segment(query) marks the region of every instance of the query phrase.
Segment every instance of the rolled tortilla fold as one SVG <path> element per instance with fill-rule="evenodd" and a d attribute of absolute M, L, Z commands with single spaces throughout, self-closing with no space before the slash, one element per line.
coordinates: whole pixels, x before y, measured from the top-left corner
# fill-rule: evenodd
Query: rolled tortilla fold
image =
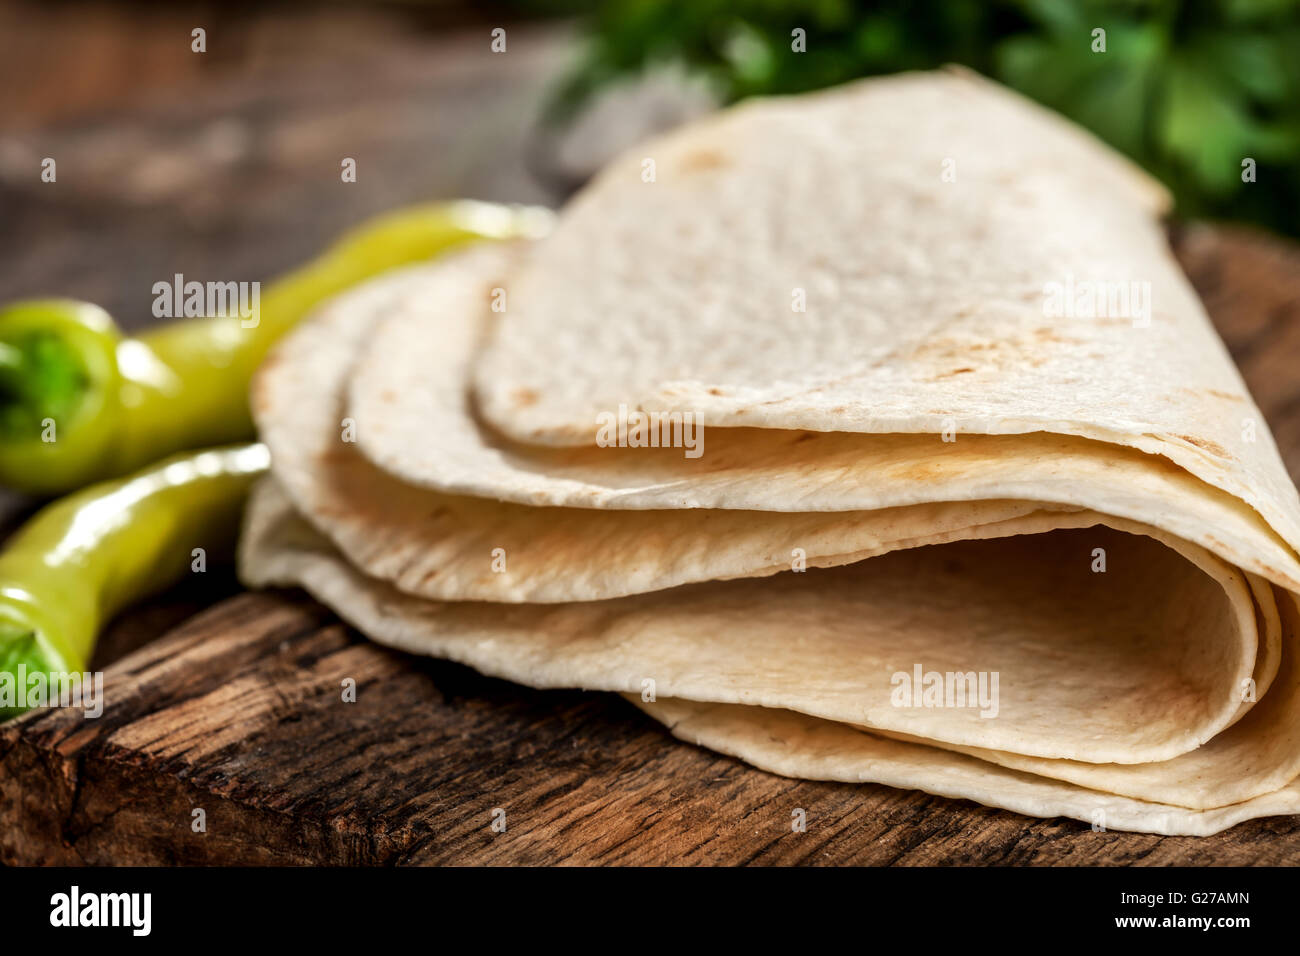
<path fill-rule="evenodd" d="M 1300 811 L 1300 667 L 1296 647 L 1300 501 L 1254 404 L 1162 240 L 1163 190 L 1106 149 L 1052 115 L 966 73 L 876 79 L 814 96 L 751 103 L 690 126 L 618 160 L 563 212 L 555 235 L 539 244 L 482 247 L 381 278 L 334 300 L 282 342 L 254 383 L 253 410 L 274 465 L 250 504 L 239 562 L 252 586 L 300 585 L 378 642 L 454 660 L 525 685 L 622 692 L 676 735 L 787 775 L 913 787 L 1026 812 L 1159 833 L 1209 833 L 1256 816 Z M 1143 288 L 1143 315 L 1055 315 L 1044 290 L 1099 277 Z M 612 411 L 661 411 L 683 427 L 665 447 L 607 447 L 598 429 Z M 655 158 L 656 180 L 640 179 L 643 158 Z"/>

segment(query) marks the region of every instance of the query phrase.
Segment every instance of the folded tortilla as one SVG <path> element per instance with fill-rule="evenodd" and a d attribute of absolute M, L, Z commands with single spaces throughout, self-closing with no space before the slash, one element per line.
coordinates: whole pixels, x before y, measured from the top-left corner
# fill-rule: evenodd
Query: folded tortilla
<path fill-rule="evenodd" d="M 623 692 L 678 736 L 789 775 L 914 787 L 1018 810 L 1158 833 L 1210 833 L 1252 817 L 1300 810 L 1300 669 L 1295 646 L 1300 503 L 1259 413 L 1162 240 L 1163 190 L 1102 146 L 1050 114 L 966 73 L 876 79 L 814 96 L 754 102 L 676 132 L 612 164 L 562 215 L 554 236 L 532 246 L 488 246 L 392 274 L 335 300 L 283 341 L 256 379 L 252 404 L 275 474 L 254 495 L 241 551 L 241 573 L 253 586 L 300 584 L 376 640 L 531 685 Z M 689 415 L 704 426 L 699 447 L 602 447 L 598 424 L 619 408 Z M 1055 287 L 1145 282 L 1148 312 L 1056 315 L 1045 302 Z"/>
<path fill-rule="evenodd" d="M 1205 745 L 1166 761 L 1138 764 L 1084 764 L 1066 759 L 1038 759 L 1028 771 L 1016 768 L 1014 755 L 936 744 L 926 733 L 982 736 L 985 727 L 1006 721 L 1017 745 L 1045 736 L 1063 742 L 1076 738 L 1074 720 L 1087 721 L 1082 735 L 1111 737 L 1109 690 L 1131 697 L 1151 720 L 1173 709 L 1183 716 L 1185 695 L 1170 695 L 1166 662 L 1134 658 L 1132 670 L 1114 667 L 1130 650 L 1125 641 L 1081 647 L 1064 642 L 1052 619 L 1039 630 L 1006 633 L 1004 615 L 1015 614 L 1017 593 L 986 603 L 974 578 L 952 600 L 974 602 L 970 607 L 934 606 L 927 622 L 914 619 L 915 608 L 926 606 L 927 575 L 943 574 L 943 547 L 898 552 L 914 562 L 885 569 L 886 558 L 823 572 L 782 576 L 779 594 L 760 581 L 717 582 L 618 600 L 569 605 L 495 605 L 483 602 L 434 602 L 412 597 L 357 570 L 293 510 L 282 490 L 269 478 L 253 494 L 241 547 L 241 573 L 252 587 L 300 585 L 370 637 L 400 650 L 455 660 L 488 674 L 536 687 L 569 687 L 620 691 L 679 737 L 788 776 L 914 788 L 1041 816 L 1069 816 L 1104 828 L 1203 836 L 1255 817 L 1300 811 L 1300 688 L 1293 651 L 1298 617 L 1293 594 L 1282 595 L 1284 668 L 1260 704 Z M 984 661 L 1019 660 L 1026 651 L 1042 651 L 1037 682 L 1023 669 L 1013 682 L 1027 709 L 1015 717 L 1005 711 L 983 722 L 971 711 L 889 708 L 881 672 L 927 652 L 935 670 L 962 656 L 962 642 L 984 629 L 977 622 L 954 642 L 950 623 L 973 615 L 1009 640 L 980 647 Z M 870 722 L 873 708 L 887 723 L 917 717 L 912 736 L 887 736 Z M 968 552 L 957 557 L 979 567 L 1009 556 Z M 921 726 L 955 714 L 965 714 L 964 726 Z M 1076 690 L 1092 697 L 1092 706 L 1071 707 L 1068 699 Z M 1035 549 L 1023 549 L 1020 558 L 1041 568 Z M 899 634 L 921 639 L 900 649 Z M 1019 537 L 990 543 L 1013 547 Z"/>

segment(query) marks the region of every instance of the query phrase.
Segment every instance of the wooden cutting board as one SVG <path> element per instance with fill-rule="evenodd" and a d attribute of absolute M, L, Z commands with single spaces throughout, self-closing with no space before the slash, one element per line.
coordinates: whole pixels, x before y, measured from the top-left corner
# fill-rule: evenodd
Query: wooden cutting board
<path fill-rule="evenodd" d="M 71 710 L 33 713 L 0 729 L 0 858 L 4 863 L 371 864 L 497 863 L 702 864 L 1300 864 L 1300 816 L 1253 821 L 1204 840 L 1094 831 L 1069 820 L 1041 820 L 914 792 L 783 779 L 677 741 L 615 695 L 535 691 L 478 675 L 458 665 L 409 657 L 370 644 L 298 592 L 232 596 L 107 666 L 104 716 L 87 721 Z M 1300 467 L 1300 249 L 1250 232 L 1197 227 L 1176 236 L 1179 255 L 1199 287 L 1284 449 L 1293 477 Z M 191 594 L 120 622 L 103 646 L 110 658 L 204 597 Z M 807 831 L 794 833 L 791 814 L 804 810 Z M 347 678 L 357 682 L 356 702 L 342 700 Z M 203 810 L 204 831 L 195 831 L 195 810 Z"/>

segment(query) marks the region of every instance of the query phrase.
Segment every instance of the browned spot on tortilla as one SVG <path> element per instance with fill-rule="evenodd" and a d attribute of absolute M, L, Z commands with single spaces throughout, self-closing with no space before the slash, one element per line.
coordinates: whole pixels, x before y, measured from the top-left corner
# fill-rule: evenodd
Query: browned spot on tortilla
<path fill-rule="evenodd" d="M 1214 456 L 1222 458 L 1233 458 L 1233 456 L 1215 442 L 1195 436 L 1183 434 L 1174 435 L 1174 437 L 1187 442 L 1206 451 Z"/>
<path fill-rule="evenodd" d="M 975 369 L 968 367 L 962 367 L 948 372 L 942 373 L 936 376 L 931 380 L 935 380 L 955 376 L 961 374 L 974 372 Z"/>
<path fill-rule="evenodd" d="M 1058 344 L 1074 345 L 1081 344 L 1082 340 L 1074 337 L 1062 336 L 1053 329 L 1049 328 L 1038 328 L 1033 333 L 1034 337 L 1040 341 Z"/>
<path fill-rule="evenodd" d="M 832 414 L 842 414 L 846 412 L 846 407 L 841 405 L 842 406 L 837 406 L 830 410 Z"/>
<path fill-rule="evenodd" d="M 386 388 L 381 391 L 381 398 L 384 402 L 391 403 L 395 403 L 398 399 L 398 394 L 392 389 Z"/>
<path fill-rule="evenodd" d="M 812 439 L 816 437 L 816 433 L 810 432 L 805 432 L 793 440 L 792 444 L 801 443 Z"/>
<path fill-rule="evenodd" d="M 716 387 L 712 387 L 708 389 L 708 393 L 712 395 L 720 396 L 724 394 L 722 390 Z"/>
<path fill-rule="evenodd" d="M 1216 397 L 1231 401 L 1240 402 L 1244 401 L 1244 396 L 1215 389 L 1208 389 L 1207 393 Z"/>
<path fill-rule="evenodd" d="M 1081 339 L 1063 335 L 1051 328 L 1040 327 L 1005 339 L 996 341 L 966 340 L 944 336 L 937 336 L 920 342 L 906 358 L 924 366 L 923 370 L 948 366 L 967 367 L 957 364 L 971 357 L 971 353 L 980 352 L 981 365 L 991 368 L 1007 366 L 1018 363 L 1036 367 L 1044 366 L 1050 353 L 1043 345 L 1079 346 L 1084 343 Z M 958 372 L 947 372 L 928 380 L 933 381 Z"/>
<path fill-rule="evenodd" d="M 692 173 L 724 168 L 730 165 L 729 159 L 722 153 L 715 150 L 697 149 L 683 156 L 679 164 L 679 169 L 683 172 Z"/>
<path fill-rule="evenodd" d="M 935 480 L 944 474 L 944 469 L 939 465 L 933 462 L 923 462 L 892 470 L 893 477 L 902 481 L 923 482 Z"/>
<path fill-rule="evenodd" d="M 515 390 L 512 395 L 512 399 L 517 407 L 527 407 L 536 404 L 540 397 L 535 390 L 528 388 L 521 388 Z"/>

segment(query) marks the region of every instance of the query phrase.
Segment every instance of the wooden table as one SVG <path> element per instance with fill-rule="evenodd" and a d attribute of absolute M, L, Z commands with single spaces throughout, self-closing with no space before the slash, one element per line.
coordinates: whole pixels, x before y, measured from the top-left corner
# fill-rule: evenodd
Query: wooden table
<path fill-rule="evenodd" d="M 108 708 L 98 721 L 60 710 L 31 714 L 0 729 L 0 863 L 437 863 L 1292 864 L 1300 862 L 1300 817 L 1254 821 L 1205 840 L 1096 832 L 1074 821 L 1036 819 L 914 792 L 783 779 L 673 740 L 662 728 L 613 695 L 530 691 L 448 663 L 407 657 L 368 643 L 299 593 L 241 594 L 229 574 L 211 573 L 121 619 L 102 640 L 96 666 L 106 668 Z M 448 37 L 412 37 L 364 17 L 348 24 L 347 55 L 290 69 L 241 68 L 184 89 L 96 117 L 39 121 L 0 137 L 0 300 L 50 289 L 95 299 L 125 318 L 148 315 L 149 287 L 159 273 L 266 276 L 305 257 L 334 231 L 366 213 L 430 194 L 538 201 L 556 197 L 531 179 L 521 160 L 543 80 L 567 54 L 566 32 L 547 27 L 515 31 L 509 66 L 480 50 L 477 26 Z M 1278 439 L 1294 478 L 1300 468 L 1300 247 L 1246 231 L 1196 226 L 1177 231 L 1176 246 Z M 16 175 L 22 155 L 63 155 L 57 192 Z M 338 183 L 338 155 L 365 156 L 355 189 Z M 357 703 L 339 701 L 345 676 L 359 683 Z M 807 832 L 790 832 L 794 808 L 807 811 Z M 497 808 L 507 813 L 504 834 L 490 828 Z M 194 809 L 204 810 L 206 832 L 193 831 Z"/>

